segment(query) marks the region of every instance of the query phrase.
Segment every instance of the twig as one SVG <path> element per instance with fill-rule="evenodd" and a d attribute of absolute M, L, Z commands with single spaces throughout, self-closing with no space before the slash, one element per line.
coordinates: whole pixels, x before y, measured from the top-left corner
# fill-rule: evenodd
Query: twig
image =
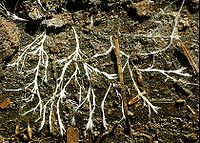
<path fill-rule="evenodd" d="M 122 97 L 123 103 L 123 107 L 126 119 L 126 123 L 128 130 L 128 132 L 131 138 L 131 135 L 132 137 L 130 122 L 128 115 L 128 107 L 126 95 L 125 91 L 124 80 L 123 75 L 122 64 L 120 51 L 119 40 L 116 36 L 113 36 L 114 46 L 115 46 L 114 50 L 117 62 L 118 74 L 118 76 L 120 84 L 120 89 Z"/>
<path fill-rule="evenodd" d="M 179 40 L 180 48 L 182 49 L 190 64 L 193 70 L 195 75 L 198 75 L 199 73 L 199 69 L 197 65 L 193 59 L 193 58 L 184 44 L 180 38 Z"/>
<path fill-rule="evenodd" d="M 186 105 L 186 108 L 194 115 L 197 113 L 190 107 L 192 106 Z"/>
<path fill-rule="evenodd" d="M 144 91 L 140 94 L 139 94 L 133 98 L 128 102 L 128 105 L 132 105 L 136 103 L 140 100 L 140 97 L 145 95 L 146 93 L 146 91 Z"/>

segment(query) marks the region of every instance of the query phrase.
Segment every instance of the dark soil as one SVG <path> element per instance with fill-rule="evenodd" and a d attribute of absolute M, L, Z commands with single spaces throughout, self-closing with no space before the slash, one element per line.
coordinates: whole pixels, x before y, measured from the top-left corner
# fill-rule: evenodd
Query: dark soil
<path fill-rule="evenodd" d="M 0 7 L 0 142 L 65 142 L 70 143 L 70 133 L 67 134 L 67 129 L 75 128 L 70 132 L 78 131 L 78 142 L 93 143 L 98 142 L 113 143 L 145 142 L 160 143 L 195 143 L 199 142 L 199 77 L 198 69 L 199 63 L 199 0 L 186 0 L 181 8 L 182 0 L 173 1 L 169 0 L 51 0 L 41 0 L 41 6 L 38 0 L 0 0 Z M 112 74 L 117 74 L 117 69 L 116 56 L 113 50 L 106 55 L 94 58 L 93 55 L 106 52 L 111 46 L 110 37 L 115 35 L 119 38 L 121 51 L 130 56 L 129 62 L 134 79 L 138 87 L 141 92 L 145 91 L 147 94 L 143 95 L 155 106 L 161 107 L 156 114 L 152 109 L 150 114 L 148 108 L 140 98 L 132 105 L 128 107 L 128 117 L 130 120 L 130 127 L 132 131 L 128 133 L 125 120 L 121 120 L 122 116 L 122 99 L 117 92 L 122 88 L 117 78 L 111 80 L 101 73 L 88 71 L 90 79 L 89 81 L 86 71 L 85 63 L 101 71 Z M 42 121 L 43 113 L 40 117 L 40 112 L 39 107 L 33 112 L 23 115 L 27 111 L 35 107 L 39 101 L 38 95 L 40 95 L 43 106 L 53 96 L 64 66 L 65 61 L 59 63 L 59 60 L 67 58 L 76 50 L 77 45 L 74 30 L 76 31 L 78 37 L 82 59 L 73 59 L 71 64 L 68 66 L 63 79 L 63 84 L 66 84 L 78 65 L 80 70 L 77 74 L 77 79 L 73 78 L 65 90 L 65 96 L 60 100 L 60 95 L 56 97 L 47 104 L 45 114 L 46 116 L 43 128 L 39 131 Z M 33 86 L 26 88 L 29 83 L 33 82 L 36 74 L 26 74 L 29 70 L 35 68 L 40 60 L 47 60 L 46 58 L 40 59 L 39 54 L 28 54 L 25 58 L 24 67 L 21 71 L 20 69 L 24 62 L 21 62 L 17 71 L 17 66 L 8 66 L 16 61 L 19 56 L 22 55 L 28 45 L 32 44 L 39 47 L 41 38 L 32 42 L 45 31 L 47 36 L 44 42 L 43 49 L 48 55 L 47 81 L 43 80 L 45 73 L 45 65 L 43 62 L 37 77 L 38 92 L 33 91 Z M 138 95 L 131 78 L 130 70 L 127 65 L 123 73 L 126 97 L 128 102 Z M 139 69 L 148 69 L 153 64 L 153 69 L 158 69 L 166 71 L 173 71 L 183 67 L 186 68 L 182 73 L 187 73 L 191 75 L 189 77 L 167 72 L 165 72 L 169 77 L 162 73 L 157 71 L 143 71 Z M 110 84 L 112 85 L 105 101 L 104 110 L 107 123 L 107 129 L 104 128 L 102 116 L 101 103 Z M 82 89 L 81 94 L 84 101 L 88 93 L 90 85 L 92 86 L 90 95 L 86 102 L 80 107 L 78 111 L 74 112 L 79 103 L 80 95 L 78 80 Z M 88 119 L 94 104 L 96 105 L 92 119 L 94 125 L 91 130 L 86 131 Z M 61 135 L 58 118 L 57 107 L 59 107 L 59 113 L 66 132 Z M 50 133 L 49 118 L 50 110 L 52 101 L 52 113 L 51 117 L 52 125 L 52 129 Z M 122 61 L 123 67 L 126 63 L 127 57 L 122 55 Z M 33 100 L 27 102 L 23 99 L 33 96 Z M 75 116 L 76 124 L 70 123 Z M 164 50 L 154 54 L 148 54 L 154 51 L 158 51 Z M 10 89 L 21 89 L 18 92 Z M 163 49 L 169 45 L 169 49 L 163 50 Z M 184 45 L 188 53 L 184 52 Z M 173 41 L 169 42 L 172 36 Z M 19 17 L 13 17 L 13 14 Z M 95 100 L 93 95 L 93 91 L 95 95 Z"/>

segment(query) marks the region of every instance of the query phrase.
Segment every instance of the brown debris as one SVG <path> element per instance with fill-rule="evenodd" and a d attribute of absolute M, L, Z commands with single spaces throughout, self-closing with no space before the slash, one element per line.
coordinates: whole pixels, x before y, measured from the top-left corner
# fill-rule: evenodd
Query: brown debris
<path fill-rule="evenodd" d="M 29 122 L 28 124 L 27 131 L 28 137 L 31 141 L 32 138 L 32 129 L 30 127 Z"/>
<path fill-rule="evenodd" d="M 150 9 L 150 4 L 149 0 L 144 0 L 142 1 L 137 3 L 133 3 L 131 4 L 131 8 L 136 9 L 137 15 L 142 16 L 149 16 L 151 12 Z"/>
<path fill-rule="evenodd" d="M 20 39 L 20 35 L 19 30 L 17 26 L 17 25 L 12 22 L 8 21 L 8 20 L 1 16 L 0 17 L 0 63 L 4 62 L 3 61 L 14 53 L 14 49 L 18 46 L 19 46 Z"/>
<path fill-rule="evenodd" d="M 56 28 L 61 27 L 67 24 L 70 24 L 72 19 L 72 17 L 70 13 L 66 12 L 65 13 L 59 14 L 55 14 L 54 13 L 53 18 L 49 19 L 46 19 L 42 21 L 42 24 L 48 27 L 52 27 Z"/>
<path fill-rule="evenodd" d="M 140 136 L 144 137 L 148 139 L 149 143 L 152 143 L 152 137 L 149 135 L 144 133 L 140 133 L 136 132 L 135 134 L 134 132 L 134 136 Z"/>
<path fill-rule="evenodd" d="M 0 135 L 0 143 L 6 143 L 4 137 Z"/>
<path fill-rule="evenodd" d="M 131 136 L 132 135 L 131 130 L 130 122 L 128 114 L 128 108 L 127 99 L 125 91 L 124 78 L 123 79 L 122 64 L 120 51 L 120 47 L 119 40 L 116 36 L 113 36 L 114 46 L 115 46 L 114 50 L 116 58 L 118 71 L 118 76 L 120 84 L 120 91 L 122 96 L 123 104 L 124 111 L 126 118 L 126 123 L 129 135 Z"/>
<path fill-rule="evenodd" d="M 33 19 L 34 20 L 38 20 L 43 18 L 44 16 L 45 18 L 45 13 L 41 7 L 37 4 L 28 2 L 29 1 L 23 1 L 24 9 L 27 14 L 28 14 L 29 18 Z"/>
<path fill-rule="evenodd" d="M 132 105 L 138 103 L 140 99 L 140 96 L 142 96 L 146 94 L 146 91 L 143 91 L 142 93 L 138 95 L 131 99 L 128 103 L 128 105 Z"/>
<path fill-rule="evenodd" d="M 139 71 L 137 66 L 135 66 L 136 72 L 136 76 L 139 87 L 141 91 L 145 90 L 146 88 L 145 89 L 146 86 L 144 81 L 143 80 L 142 73 Z M 146 93 L 145 92 L 145 94 L 146 94 Z"/>
<path fill-rule="evenodd" d="M 90 134 L 86 134 L 85 138 L 84 136 L 84 141 L 82 142 L 87 143 L 93 143 L 92 139 L 92 135 Z M 96 143 L 98 143 L 97 141 Z"/>
<path fill-rule="evenodd" d="M 0 103 L 0 109 L 4 109 L 10 105 L 11 103 L 11 102 L 10 98 L 6 98 L 3 102 Z"/>
<path fill-rule="evenodd" d="M 138 103 L 140 99 L 140 97 L 138 95 L 136 96 L 129 101 L 128 104 L 128 105 L 132 105 Z"/>
<path fill-rule="evenodd" d="M 114 125 L 110 125 L 106 131 L 99 136 L 96 142 L 96 143 L 100 143 L 105 141 L 106 139 L 107 138 L 113 135 L 120 122 L 115 122 Z"/>
<path fill-rule="evenodd" d="M 194 115 L 197 113 L 192 109 L 192 107 L 188 105 L 186 105 L 186 106 L 186 107 L 188 110 L 189 111 Z"/>
<path fill-rule="evenodd" d="M 51 117 L 52 123 L 52 127 L 51 134 L 55 136 L 57 135 L 59 131 L 58 130 L 58 124 L 56 120 L 55 112 L 53 110 L 52 112 L 52 119 Z"/>
<path fill-rule="evenodd" d="M 16 135 L 19 134 L 20 130 L 20 125 L 19 121 L 16 122 L 15 133 Z"/>
<path fill-rule="evenodd" d="M 183 51 L 189 62 L 193 70 L 195 75 L 199 74 L 199 69 L 197 65 L 193 59 L 193 58 L 186 47 L 182 41 L 183 40 L 179 40 L 180 47 Z"/>
<path fill-rule="evenodd" d="M 178 99 L 176 102 L 176 106 L 181 107 L 185 105 L 186 105 L 186 109 L 194 115 L 197 113 L 192 109 L 192 107 L 191 106 L 187 104 L 187 100 L 189 100 L 192 96 L 193 95 L 189 95 L 189 96 L 185 98 L 187 99 Z"/>
<path fill-rule="evenodd" d="M 11 136 L 11 140 L 14 141 L 15 139 L 15 142 L 17 138 L 19 138 L 23 140 L 23 141 L 27 141 L 26 142 L 31 140 L 32 138 L 32 128 L 31 130 L 30 126 L 28 122 L 28 127 L 23 129 L 20 129 L 20 124 L 18 120 L 16 123 L 15 132 L 15 134 Z"/>
<path fill-rule="evenodd" d="M 176 105 L 177 107 L 181 107 L 185 105 L 186 101 L 182 99 L 178 99 L 177 101 L 176 99 Z"/>
<path fill-rule="evenodd" d="M 78 129 L 77 128 L 69 127 L 67 130 L 67 143 L 78 143 L 79 142 L 78 139 L 79 141 Z"/>

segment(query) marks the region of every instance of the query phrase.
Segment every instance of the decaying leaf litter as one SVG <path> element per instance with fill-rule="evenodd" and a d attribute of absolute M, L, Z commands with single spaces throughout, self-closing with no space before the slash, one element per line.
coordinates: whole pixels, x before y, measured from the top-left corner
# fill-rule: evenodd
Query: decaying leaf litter
<path fill-rule="evenodd" d="M 1 55 L 0 59 L 1 65 L 0 73 L 1 85 L 0 97 L 1 103 L 1 119 L 0 133 L 2 141 L 50 142 L 70 142 L 70 133 L 66 134 L 70 130 L 78 130 L 78 142 L 198 142 L 198 115 L 199 111 L 198 92 L 198 19 L 198 1 L 193 0 L 187 1 L 151 1 L 147 0 L 139 1 L 93 1 L 89 0 L 61 1 L 42 1 L 28 0 L 12 3 L 8 0 L 1 2 L 0 9 L 1 32 L 0 51 Z M 122 63 L 120 68 L 123 72 L 124 84 L 118 79 L 119 73 L 119 55 Z M 116 34 L 119 41 L 120 52 L 115 53 L 116 44 L 113 40 Z M 124 105 L 128 103 L 128 112 Z"/>

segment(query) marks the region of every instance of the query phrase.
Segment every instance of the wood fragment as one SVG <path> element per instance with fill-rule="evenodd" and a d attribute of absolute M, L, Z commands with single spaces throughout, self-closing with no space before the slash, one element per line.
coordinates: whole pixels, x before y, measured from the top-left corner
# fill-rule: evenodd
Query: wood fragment
<path fill-rule="evenodd" d="M 120 47 L 119 40 L 117 36 L 113 36 L 114 46 L 115 46 L 114 50 L 116 58 L 117 63 L 118 75 L 119 80 L 120 84 L 120 91 L 122 96 L 123 104 L 124 111 L 126 119 L 126 125 L 128 130 L 127 130 L 130 137 L 132 137 L 130 122 L 130 120 L 128 114 L 128 104 L 125 91 L 124 79 L 123 77 L 122 64 L 120 51 Z"/>
<path fill-rule="evenodd" d="M 11 138 L 15 138 L 21 136 L 22 136 L 24 140 L 25 136 L 27 137 L 26 134 L 27 129 L 26 128 L 22 130 L 20 130 L 20 125 L 19 121 L 16 121 L 15 134 L 11 136 Z"/>
<path fill-rule="evenodd" d="M 10 105 L 11 103 L 11 102 L 10 98 L 6 98 L 1 104 L 0 102 L 0 109 L 4 109 Z"/>
<path fill-rule="evenodd" d="M 186 107 L 194 116 L 196 113 L 192 108 L 191 106 L 187 105 L 186 106 Z"/>
<path fill-rule="evenodd" d="M 28 124 L 27 131 L 28 137 L 31 141 L 32 138 L 32 129 L 30 127 L 29 122 Z"/>
<path fill-rule="evenodd" d="M 186 47 L 182 41 L 183 40 L 179 40 L 179 42 L 180 46 L 188 60 L 193 70 L 195 75 L 199 74 L 199 69 L 197 65 L 193 59 L 193 58 Z"/>
<path fill-rule="evenodd" d="M 19 121 L 16 122 L 15 133 L 16 135 L 19 134 L 20 130 L 20 125 Z"/>
<path fill-rule="evenodd" d="M 143 91 L 142 93 L 138 95 L 131 99 L 128 103 L 128 105 L 132 105 L 137 103 L 140 99 L 140 96 L 142 96 L 146 94 L 146 91 Z"/>
<path fill-rule="evenodd" d="M 134 116 L 133 112 L 129 111 L 128 112 L 128 116 Z"/>
<path fill-rule="evenodd" d="M 67 143 L 78 143 L 79 141 L 78 133 L 78 129 L 77 128 L 69 127 L 67 130 Z"/>
<path fill-rule="evenodd" d="M 136 95 L 138 96 L 136 96 L 129 101 L 128 104 L 129 105 L 133 105 L 139 102 L 140 98 L 140 96 Z"/>
<path fill-rule="evenodd" d="M 157 104 L 170 104 L 175 103 L 173 99 L 152 99 L 149 101 Z"/>
<path fill-rule="evenodd" d="M 144 83 L 142 75 L 141 70 L 140 72 L 137 66 L 135 66 L 136 72 L 136 76 L 138 84 L 141 89 L 141 91 L 145 90 L 145 81 Z"/>

